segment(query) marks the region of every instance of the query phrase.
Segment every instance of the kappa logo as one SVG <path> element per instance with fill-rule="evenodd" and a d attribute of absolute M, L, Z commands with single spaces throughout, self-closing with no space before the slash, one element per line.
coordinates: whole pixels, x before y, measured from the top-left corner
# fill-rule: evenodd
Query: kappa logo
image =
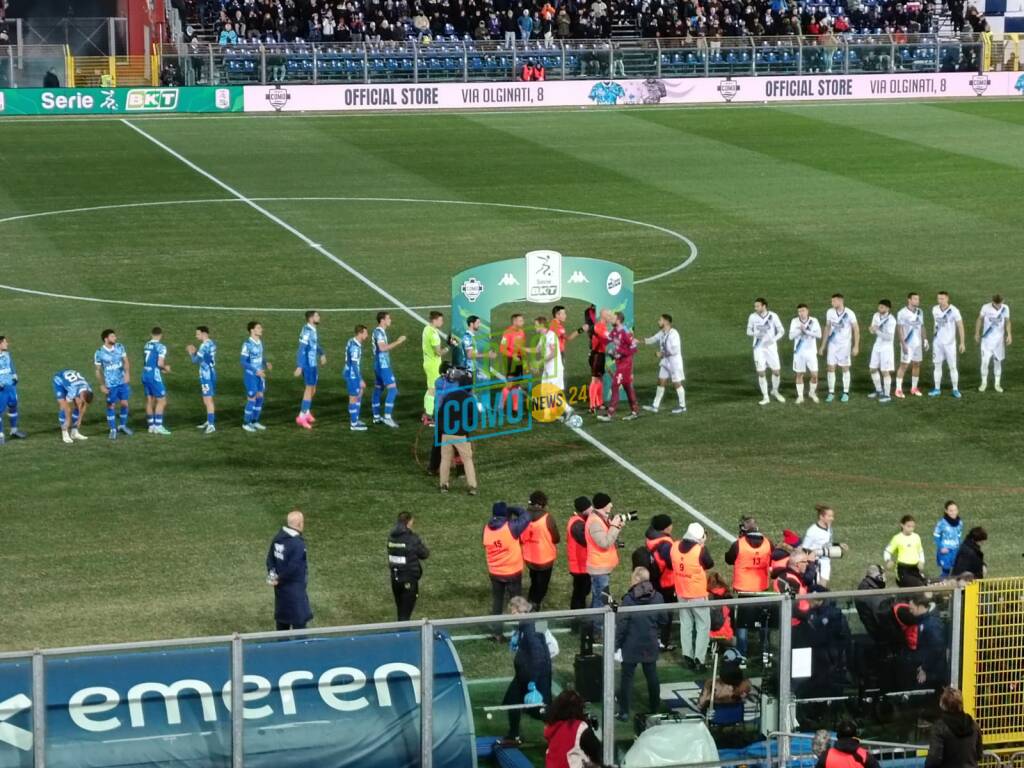
<path fill-rule="evenodd" d="M 987 75 L 981 74 L 977 74 L 970 79 L 970 84 L 977 96 L 981 96 L 989 87 L 991 83 L 991 79 Z"/>
<path fill-rule="evenodd" d="M 128 91 L 125 104 L 125 111 L 175 111 L 178 105 L 179 95 L 178 89 L 171 88 L 169 89 L 132 89 Z M 116 103 L 110 105 L 116 107 Z"/>
<path fill-rule="evenodd" d="M 33 737 L 32 732 L 13 725 L 7 721 L 22 712 L 29 710 L 32 704 L 31 699 L 22 692 L 5 700 L 0 703 L 0 743 L 8 744 L 22 751 L 30 751 L 33 746 Z"/>
<path fill-rule="evenodd" d="M 721 81 L 717 87 L 718 91 L 727 103 L 732 101 L 738 93 L 740 89 L 740 84 L 728 76 L 725 80 Z"/>
<path fill-rule="evenodd" d="M 573 284 L 578 284 L 589 283 L 589 281 L 586 277 L 581 271 L 578 270 L 573 272 L 568 281 L 568 283 Z"/>
<path fill-rule="evenodd" d="M 287 104 L 291 97 L 287 89 L 280 87 L 275 87 L 268 90 L 265 98 L 274 109 L 275 111 L 280 112 Z"/>
<path fill-rule="evenodd" d="M 621 290 L 623 286 L 623 280 L 621 274 L 617 271 L 613 271 L 608 276 L 606 286 L 609 295 L 616 296 Z"/>
<path fill-rule="evenodd" d="M 511 272 L 505 272 L 498 284 L 500 286 L 514 286 L 519 285 L 519 282 Z"/>
<path fill-rule="evenodd" d="M 470 303 L 474 303 L 484 291 L 484 286 L 476 277 L 469 277 L 462 285 L 460 289 L 462 293 Z"/>

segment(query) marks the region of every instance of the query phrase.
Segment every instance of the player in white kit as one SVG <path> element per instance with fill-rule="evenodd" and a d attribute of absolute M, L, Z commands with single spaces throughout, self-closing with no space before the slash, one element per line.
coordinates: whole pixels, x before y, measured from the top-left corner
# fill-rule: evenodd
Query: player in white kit
<path fill-rule="evenodd" d="M 869 332 L 876 337 L 872 350 L 869 364 L 871 377 L 876 390 L 868 397 L 874 397 L 883 403 L 891 401 L 892 375 L 895 369 L 895 357 L 893 343 L 896 333 L 896 321 L 891 312 L 891 303 L 887 298 L 879 301 L 878 310 L 873 316 Z"/>
<path fill-rule="evenodd" d="M 840 402 L 848 402 L 851 378 L 850 370 L 852 359 L 859 354 L 860 332 L 855 312 L 846 307 L 843 295 L 836 292 L 831 299 L 831 307 L 826 314 L 825 329 L 828 335 L 822 340 L 818 354 L 827 354 L 827 374 L 828 392 L 825 402 L 832 402 L 834 397 L 837 367 L 841 369 L 843 390 Z"/>
<path fill-rule="evenodd" d="M 759 405 L 767 405 L 770 401 L 766 370 L 770 369 L 772 373 L 772 386 L 771 393 L 779 403 L 786 401 L 779 391 L 781 376 L 781 368 L 777 342 L 784 336 L 785 332 L 777 313 L 769 311 L 766 299 L 758 297 L 754 303 L 754 312 L 749 315 L 746 334 L 753 338 L 753 355 L 762 397 Z"/>
<path fill-rule="evenodd" d="M 1005 358 L 1005 346 L 1012 344 L 1012 332 L 1009 307 L 1005 304 L 1001 295 L 997 294 L 992 297 L 992 301 L 981 308 L 975 327 L 975 340 L 981 349 L 981 384 L 978 391 L 983 392 L 987 390 L 989 364 L 991 360 L 994 379 L 994 390 L 1000 393 L 1004 392 L 1001 386 L 1002 363 Z"/>
<path fill-rule="evenodd" d="M 666 386 L 671 381 L 676 391 L 679 405 L 671 410 L 674 415 L 686 412 L 684 367 L 679 333 L 673 326 L 673 317 L 669 314 L 662 314 L 658 320 L 659 331 L 655 335 L 644 339 L 646 345 L 654 345 L 658 347 L 657 355 L 660 360 L 657 388 L 652 405 L 643 405 L 644 410 L 657 413 L 664 395 Z"/>
<path fill-rule="evenodd" d="M 557 331 L 547 327 L 547 319 L 540 315 L 535 321 L 535 330 L 541 336 L 537 350 L 538 357 L 542 371 L 541 383 L 553 385 L 558 390 L 564 393 L 565 389 L 563 360 Z M 561 418 L 563 422 L 568 422 L 574 412 L 566 396 L 564 410 Z"/>
<path fill-rule="evenodd" d="M 815 403 L 819 402 L 816 392 L 818 381 L 818 367 L 817 346 L 822 334 L 820 322 L 811 315 L 806 304 L 801 303 L 797 307 L 797 316 L 791 320 L 788 338 L 794 342 L 793 363 L 797 395 L 796 403 L 801 404 L 804 400 L 804 375 L 808 372 L 810 379 L 806 395 Z"/>
<path fill-rule="evenodd" d="M 929 393 L 930 398 L 941 395 L 942 367 L 946 363 L 949 370 L 953 397 L 958 399 L 962 396 L 959 387 L 959 375 L 957 365 L 957 351 L 962 355 L 965 351 L 965 332 L 961 314 L 957 308 L 951 304 L 948 292 L 942 291 L 937 294 L 937 303 L 932 310 L 934 329 L 932 351 L 933 359 L 934 387 Z"/>
<path fill-rule="evenodd" d="M 900 364 L 897 371 L 895 396 L 900 399 L 904 399 L 903 382 L 907 367 L 911 366 L 911 395 L 921 397 L 922 393 L 919 388 L 920 367 L 924 351 L 927 351 L 929 347 L 924 320 L 924 314 L 920 307 L 920 297 L 917 292 L 908 293 L 906 306 L 902 308 L 897 315 L 897 336 L 900 347 Z"/>

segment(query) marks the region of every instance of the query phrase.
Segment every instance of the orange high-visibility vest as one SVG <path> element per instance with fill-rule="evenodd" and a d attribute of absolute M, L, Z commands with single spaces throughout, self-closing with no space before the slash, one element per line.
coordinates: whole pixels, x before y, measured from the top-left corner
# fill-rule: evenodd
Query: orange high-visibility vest
<path fill-rule="evenodd" d="M 659 552 L 658 547 L 663 543 L 667 542 L 671 545 L 674 543 L 670 535 L 663 534 L 657 538 L 644 540 L 646 547 L 650 554 L 652 559 L 658 567 L 660 573 L 659 582 L 659 588 L 666 589 L 674 586 L 674 577 L 671 562 L 665 562 Z"/>
<path fill-rule="evenodd" d="M 545 81 L 545 68 L 541 65 L 539 65 L 534 68 L 533 81 Z"/>
<path fill-rule="evenodd" d="M 680 544 L 673 547 L 671 553 L 672 569 L 677 597 L 681 599 L 704 599 L 708 597 L 706 572 L 700 562 L 704 547 L 700 544 L 696 544 L 685 553 L 681 551 L 682 541 Z"/>
<path fill-rule="evenodd" d="M 527 564 L 546 566 L 554 562 L 557 556 L 557 551 L 548 526 L 548 512 L 531 522 L 521 537 L 523 558 Z"/>
<path fill-rule="evenodd" d="M 587 573 L 586 567 L 587 561 L 587 547 L 579 544 L 572 535 L 572 527 L 577 522 L 582 522 L 585 531 L 587 519 L 575 512 L 569 519 L 566 528 L 566 547 L 569 570 L 570 574 L 583 575 Z"/>
<path fill-rule="evenodd" d="M 910 609 L 910 603 L 897 603 L 893 605 L 892 611 L 893 617 L 904 636 L 908 649 L 912 651 L 916 651 L 918 647 L 919 635 L 919 627 L 917 623 L 905 624 L 899 619 L 899 609 L 904 608 Z"/>
<path fill-rule="evenodd" d="M 614 543 L 608 548 L 602 548 L 594 541 L 589 531 L 590 523 L 588 518 L 585 529 L 585 536 L 587 544 L 587 566 L 601 570 L 611 570 L 618 566 L 619 559 L 617 548 Z M 595 517 L 605 529 L 606 534 L 610 529 L 611 525 L 597 514 Z"/>
<path fill-rule="evenodd" d="M 534 68 L 529 65 L 524 65 L 521 72 L 521 81 L 531 81 L 533 78 Z"/>
<path fill-rule="evenodd" d="M 761 592 L 767 590 L 768 586 L 771 567 L 771 556 L 772 546 L 765 537 L 757 548 L 750 545 L 745 537 L 741 537 L 738 542 L 738 553 L 733 568 L 733 576 L 732 587 L 739 592 Z"/>
<path fill-rule="evenodd" d="M 521 573 L 523 569 L 523 559 L 521 543 L 511 533 L 507 521 L 501 528 L 494 530 L 488 525 L 484 526 L 483 537 L 483 544 L 486 555 L 489 573 L 497 577 L 508 577 Z"/>
<path fill-rule="evenodd" d="M 803 624 L 803 618 L 810 609 L 810 601 L 798 599 L 808 594 L 808 590 L 800 575 L 787 570 L 779 576 L 773 580 L 773 590 L 781 594 L 788 590 L 781 586 L 780 582 L 790 585 L 788 591 L 792 592 L 795 591 L 797 597 L 794 608 L 794 612 L 791 622 L 791 626 L 795 627 Z"/>

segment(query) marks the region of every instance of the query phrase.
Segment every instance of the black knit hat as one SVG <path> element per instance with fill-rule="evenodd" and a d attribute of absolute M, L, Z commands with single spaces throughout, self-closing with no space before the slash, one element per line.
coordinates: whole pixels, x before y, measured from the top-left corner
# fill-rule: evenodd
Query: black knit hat
<path fill-rule="evenodd" d="M 584 496 L 576 498 L 574 502 L 574 507 L 576 511 L 581 513 L 589 509 L 592 505 L 590 499 Z"/>
<path fill-rule="evenodd" d="M 673 524 L 673 522 L 670 516 L 665 514 L 658 514 L 653 517 L 651 521 L 651 527 L 657 531 L 663 531 Z"/>
<path fill-rule="evenodd" d="M 547 506 L 548 502 L 548 498 L 543 491 L 538 490 L 531 493 L 529 499 L 529 504 L 542 508 Z"/>
<path fill-rule="evenodd" d="M 599 492 L 593 496 L 593 505 L 595 509 L 601 509 L 607 506 L 612 502 L 611 498 L 607 493 Z"/>

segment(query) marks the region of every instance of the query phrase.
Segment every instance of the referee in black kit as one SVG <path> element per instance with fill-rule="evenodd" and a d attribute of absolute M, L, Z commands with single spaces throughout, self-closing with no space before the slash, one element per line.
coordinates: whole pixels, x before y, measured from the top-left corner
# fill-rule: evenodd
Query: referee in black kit
<path fill-rule="evenodd" d="M 418 535 L 413 532 L 414 518 L 409 512 L 401 512 L 389 536 L 387 547 L 392 590 L 396 606 L 398 621 L 410 621 L 418 596 L 418 586 L 422 573 L 421 561 L 429 558 L 429 551 Z"/>

